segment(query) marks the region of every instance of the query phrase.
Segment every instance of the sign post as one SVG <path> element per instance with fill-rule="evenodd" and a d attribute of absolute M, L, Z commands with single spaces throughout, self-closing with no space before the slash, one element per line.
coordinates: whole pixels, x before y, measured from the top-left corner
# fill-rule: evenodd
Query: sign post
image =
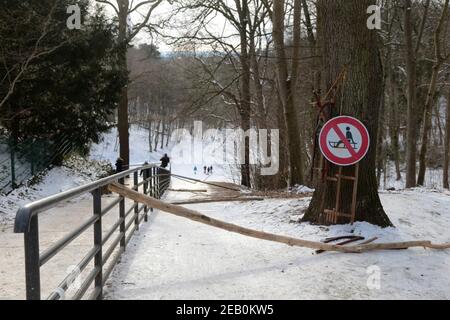
<path fill-rule="evenodd" d="M 370 137 L 367 129 L 358 119 L 347 116 L 341 116 L 332 119 L 325 124 L 320 133 L 319 138 L 319 144 L 322 155 L 332 164 L 339 166 L 338 174 L 331 177 L 326 175 L 326 182 L 335 182 L 337 183 L 335 208 L 329 209 L 325 208 L 325 193 L 323 194 L 321 211 L 325 214 L 325 219 L 327 223 L 337 223 L 339 218 L 350 218 L 352 224 L 354 223 L 356 215 L 357 194 L 359 170 L 359 163 L 366 155 L 370 146 Z M 353 181 L 353 189 L 351 210 L 350 214 L 341 212 L 340 207 L 341 189 L 342 180 L 349 180 Z M 354 176 L 343 175 L 343 167 L 349 167 L 355 165 L 355 172 Z"/>

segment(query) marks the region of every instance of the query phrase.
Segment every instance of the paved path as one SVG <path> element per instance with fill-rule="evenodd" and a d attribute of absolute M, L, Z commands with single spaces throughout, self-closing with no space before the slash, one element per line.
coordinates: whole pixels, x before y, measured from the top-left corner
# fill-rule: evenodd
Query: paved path
<path fill-rule="evenodd" d="M 25 299 L 24 255 L 23 234 L 13 234 L 13 226 L 0 226 L 0 299 Z M 39 217 L 40 241 L 40 248 L 41 252 L 92 216 L 92 197 L 87 194 L 82 197 L 62 204 L 46 212 L 42 213 Z M 45 265 L 41 269 L 42 298 L 46 298 L 59 284 L 65 277 L 70 269 L 81 260 L 93 246 L 93 230 L 90 228 Z M 118 219 L 118 208 L 117 206 L 103 218 L 103 231 L 106 232 Z M 104 195 L 103 200 L 103 207 L 118 197 L 114 195 Z M 82 273 L 82 277 L 90 271 L 92 266 Z M 131 202 L 127 201 L 126 209 L 130 207 Z"/>

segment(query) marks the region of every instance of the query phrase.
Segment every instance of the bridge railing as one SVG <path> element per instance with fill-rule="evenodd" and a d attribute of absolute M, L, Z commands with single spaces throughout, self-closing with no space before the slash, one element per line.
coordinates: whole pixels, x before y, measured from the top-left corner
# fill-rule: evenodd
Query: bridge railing
<path fill-rule="evenodd" d="M 170 184 L 170 171 L 159 167 L 153 163 L 141 167 L 130 169 L 88 184 L 28 204 L 18 210 L 15 221 L 14 233 L 24 233 L 25 265 L 26 295 L 27 300 L 41 300 L 41 267 L 81 235 L 93 227 L 92 247 L 77 264 L 74 273 L 68 274 L 46 299 L 57 300 L 65 298 L 65 293 L 74 281 L 74 277 L 78 277 L 93 261 L 93 267 L 78 287 L 71 299 L 82 299 L 91 287 L 90 293 L 88 299 L 103 299 L 103 287 L 135 231 L 139 229 L 141 223 L 148 220 L 148 212 L 153 209 L 135 202 L 130 208 L 126 208 L 126 201 L 122 196 L 103 207 L 102 196 L 103 192 L 108 184 L 117 182 L 124 185 L 126 177 L 132 177 L 133 189 L 155 198 L 160 199 Z M 79 226 L 72 229 L 66 236 L 51 244 L 49 248 L 41 252 L 39 244 L 39 215 L 63 202 L 85 195 L 87 193 L 92 193 L 92 217 Z M 102 225 L 102 218 L 113 209 L 118 207 L 118 218 L 108 230 L 104 231 Z M 112 238 L 118 229 L 118 236 Z"/>

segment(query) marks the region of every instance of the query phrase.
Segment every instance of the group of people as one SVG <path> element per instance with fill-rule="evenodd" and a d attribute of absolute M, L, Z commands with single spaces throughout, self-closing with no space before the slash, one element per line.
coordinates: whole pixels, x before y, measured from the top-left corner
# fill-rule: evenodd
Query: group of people
<path fill-rule="evenodd" d="M 213 168 L 212 166 L 206 167 L 208 166 L 204 166 L 204 174 L 208 174 L 208 175 L 213 173 Z"/>
<path fill-rule="evenodd" d="M 170 156 L 169 158 L 167 154 L 163 154 L 165 155 L 160 159 L 161 163 L 161 168 L 167 168 L 170 162 Z M 204 166 L 203 168 L 205 176 L 206 175 L 211 175 L 213 172 L 213 167 L 212 165 L 210 166 Z M 197 174 L 198 169 L 197 166 L 194 166 L 194 174 Z"/>
<path fill-rule="evenodd" d="M 167 168 L 170 162 L 170 156 L 169 158 L 167 154 L 163 154 L 165 155 L 160 159 L 161 163 L 161 168 Z M 204 166 L 203 168 L 205 176 L 206 175 L 211 175 L 213 172 L 213 167 L 212 165 L 210 166 Z M 197 174 L 198 169 L 197 166 L 194 166 L 194 174 Z"/>
<path fill-rule="evenodd" d="M 204 166 L 203 169 L 204 169 L 204 173 L 205 175 L 209 175 L 213 173 L 213 166 Z M 197 166 L 194 166 L 194 174 L 197 174 L 198 169 Z"/>

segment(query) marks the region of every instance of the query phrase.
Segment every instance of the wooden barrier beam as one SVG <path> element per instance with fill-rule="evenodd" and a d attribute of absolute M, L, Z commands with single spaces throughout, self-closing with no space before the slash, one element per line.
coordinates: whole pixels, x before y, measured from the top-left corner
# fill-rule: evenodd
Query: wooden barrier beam
<path fill-rule="evenodd" d="M 219 220 L 202 214 L 196 211 L 179 206 L 169 204 L 136 192 L 117 183 L 108 185 L 108 189 L 113 192 L 135 201 L 168 213 L 194 221 L 231 232 L 259 239 L 286 244 L 287 245 L 307 248 L 315 250 L 333 251 L 347 253 L 358 253 L 379 250 L 386 250 L 401 249 L 417 247 L 427 248 L 441 250 L 450 249 L 450 243 L 444 244 L 432 244 L 431 241 L 418 241 L 387 243 L 375 243 L 362 245 L 342 246 L 305 240 L 254 230 Z"/>
<path fill-rule="evenodd" d="M 216 183 L 208 182 L 197 179 L 192 178 L 178 175 L 172 173 L 171 176 L 184 180 L 188 180 L 203 184 L 225 189 L 239 192 L 241 191 L 240 189 L 226 186 L 221 185 Z"/>
<path fill-rule="evenodd" d="M 187 189 L 168 189 L 168 191 L 177 192 L 196 193 L 194 192 L 198 192 L 205 193 L 208 191 L 205 189 L 199 189 L 195 190 Z"/>
<path fill-rule="evenodd" d="M 222 197 L 220 198 L 213 198 L 199 199 L 195 199 L 183 201 L 179 201 L 171 202 L 171 204 L 176 205 L 197 204 L 206 203 L 227 202 L 241 202 L 258 201 L 262 201 L 266 200 L 264 198 L 256 197 L 249 197 L 245 198 L 241 197 Z"/>

